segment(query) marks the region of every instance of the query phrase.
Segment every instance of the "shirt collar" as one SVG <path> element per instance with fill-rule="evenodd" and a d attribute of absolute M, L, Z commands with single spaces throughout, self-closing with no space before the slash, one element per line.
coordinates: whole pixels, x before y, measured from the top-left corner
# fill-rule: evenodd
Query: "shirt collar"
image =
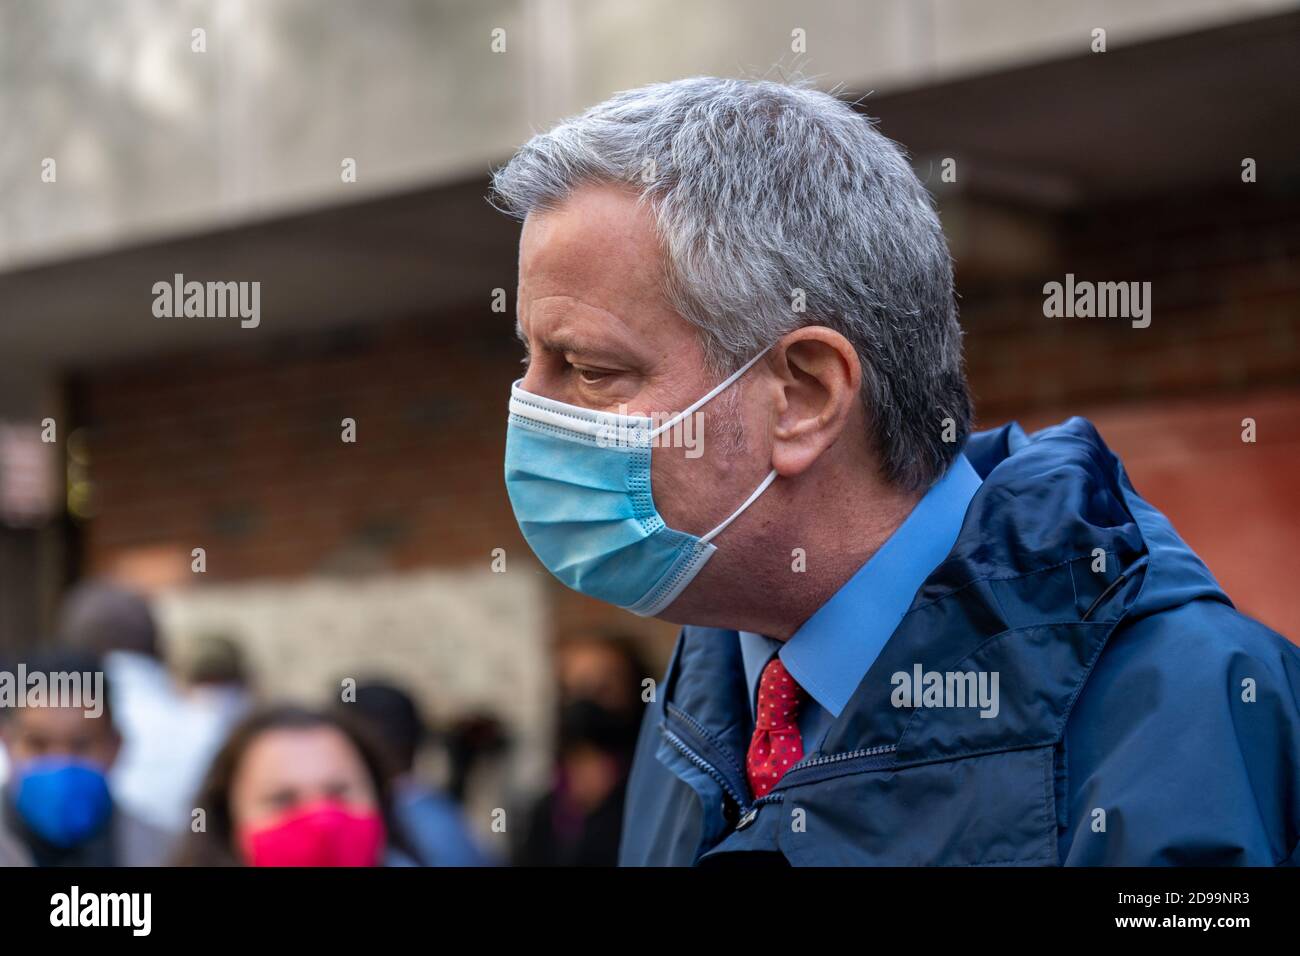
<path fill-rule="evenodd" d="M 740 632 L 741 651 L 751 703 L 764 666 L 776 649 L 786 669 L 820 706 L 837 717 L 904 616 L 920 586 L 950 552 L 957 539 L 968 507 L 982 481 L 963 454 L 959 454 L 943 477 L 932 486 L 878 551 L 783 644 L 756 633 Z"/>

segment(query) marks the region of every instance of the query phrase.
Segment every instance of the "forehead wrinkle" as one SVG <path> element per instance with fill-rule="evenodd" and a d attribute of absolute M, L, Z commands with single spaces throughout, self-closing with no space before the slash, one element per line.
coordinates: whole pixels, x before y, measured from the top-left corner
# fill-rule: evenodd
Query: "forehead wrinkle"
<path fill-rule="evenodd" d="M 533 342 L 536 347 L 553 352 L 627 358 L 627 351 L 639 353 L 639 349 L 630 346 L 635 334 L 625 321 L 613 312 L 569 295 L 556 295 L 534 300 L 535 311 L 560 313 L 557 321 L 541 323 L 546 327 L 539 329 L 537 323 L 532 324 Z M 591 333 L 581 328 L 575 328 L 574 318 L 583 313 L 593 314 L 600 320 L 598 333 Z M 517 334 L 522 334 L 522 324 L 517 322 Z"/>
<path fill-rule="evenodd" d="M 563 329 L 552 332 L 539 334 L 537 346 L 542 350 L 557 353 L 590 354 L 611 354 L 612 350 L 595 346 L 568 330 Z M 515 328 L 515 335 L 523 345 L 526 351 L 531 351 L 532 346 L 520 322 L 516 321 Z"/>

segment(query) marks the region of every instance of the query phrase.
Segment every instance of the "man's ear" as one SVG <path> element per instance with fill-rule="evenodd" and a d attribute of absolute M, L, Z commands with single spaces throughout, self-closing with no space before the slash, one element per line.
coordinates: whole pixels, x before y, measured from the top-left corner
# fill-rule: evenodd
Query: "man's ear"
<path fill-rule="evenodd" d="M 772 467 L 784 478 L 801 474 L 838 440 L 859 402 L 862 371 L 856 350 L 843 335 L 827 327 L 814 325 L 801 328 L 783 337 L 773 348 L 769 366 L 777 375 L 779 392 L 773 434 Z"/>

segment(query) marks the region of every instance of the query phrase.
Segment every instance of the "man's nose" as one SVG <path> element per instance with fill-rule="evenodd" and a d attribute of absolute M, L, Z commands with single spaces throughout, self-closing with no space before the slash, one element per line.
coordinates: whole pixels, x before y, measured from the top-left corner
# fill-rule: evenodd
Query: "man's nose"
<path fill-rule="evenodd" d="M 529 363 L 525 370 L 520 384 L 521 388 L 533 394 L 544 395 L 544 377 L 539 368 L 539 363 L 534 361 Z"/>

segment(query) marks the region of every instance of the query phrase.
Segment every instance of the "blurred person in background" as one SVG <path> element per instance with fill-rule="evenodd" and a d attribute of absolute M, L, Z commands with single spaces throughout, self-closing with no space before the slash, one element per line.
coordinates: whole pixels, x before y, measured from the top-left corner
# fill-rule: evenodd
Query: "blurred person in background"
<path fill-rule="evenodd" d="M 499 718 L 490 712 L 480 711 L 465 714 L 451 721 L 441 735 L 447 754 L 449 765 L 447 792 L 451 799 L 463 806 L 467 805 L 473 783 L 499 758 L 503 757 L 511 747 L 510 736 Z"/>
<path fill-rule="evenodd" d="M 627 780 L 642 713 L 641 684 L 647 670 L 631 638 L 592 634 L 565 640 L 557 648 L 557 674 L 559 686 L 558 757 L 553 787 L 532 807 L 514 863 L 525 866 L 616 866 Z"/>
<path fill-rule="evenodd" d="M 217 755 L 199 791 L 195 805 L 204 812 L 202 831 L 189 833 L 176 862 L 190 866 L 402 866 L 415 864 L 393 815 L 387 768 L 381 751 L 365 727 L 337 712 L 283 704 L 258 709 L 240 723 Z"/>
<path fill-rule="evenodd" d="M 354 712 L 371 727 L 388 757 L 395 816 L 405 838 L 423 865 L 444 867 L 493 865 L 495 861 L 477 844 L 459 804 L 448 796 L 417 777 L 415 773 L 416 757 L 428 737 L 427 727 L 412 696 L 392 684 L 376 681 L 357 686 L 355 701 L 338 705 L 343 709 Z"/>
<path fill-rule="evenodd" d="M 252 710 L 255 700 L 241 647 L 232 638 L 223 634 L 205 634 L 196 639 L 183 656 L 179 670 L 183 685 L 183 692 L 194 726 L 193 738 L 197 763 L 201 754 L 201 774 L 206 769 L 235 726 Z"/>
<path fill-rule="evenodd" d="M 109 680 L 104 679 L 102 709 L 94 716 L 86 706 L 29 706 L 0 708 L 0 736 L 13 770 L 4 788 L 0 818 L 0 864 L 5 862 L 4 845 L 20 845 L 36 866 L 158 866 L 166 860 L 174 837 L 140 819 L 115 801 L 108 775 L 119 755 L 122 740 L 115 726 Z M 93 673 L 101 670 L 103 664 L 92 655 L 62 652 L 43 655 L 27 662 L 27 673 Z"/>
<path fill-rule="evenodd" d="M 113 770 L 112 783 L 119 800 L 140 817 L 158 827 L 175 832 L 188 825 L 194 792 L 211 755 L 203 746 L 206 724 L 194 711 L 177 686 L 162 657 L 156 622 L 144 597 L 105 581 L 90 581 L 79 584 L 68 593 L 60 610 L 57 638 L 67 646 L 103 657 L 105 672 L 114 688 L 114 706 L 123 740 L 122 753 Z"/>

